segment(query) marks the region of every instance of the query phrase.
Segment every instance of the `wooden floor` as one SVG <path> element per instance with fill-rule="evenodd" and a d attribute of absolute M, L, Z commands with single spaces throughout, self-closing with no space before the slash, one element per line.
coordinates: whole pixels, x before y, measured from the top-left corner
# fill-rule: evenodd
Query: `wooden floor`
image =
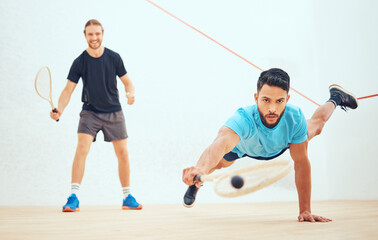
<path fill-rule="evenodd" d="M 119 206 L 81 206 L 81 211 L 76 213 L 62 213 L 60 207 L 0 207 L 0 239 L 69 239 L 160 239 L 193 239 L 197 240 L 208 239 L 257 239 L 262 240 L 277 239 L 281 240 L 310 239 L 378 239 L 378 201 L 322 201 L 313 203 L 313 213 L 334 219 L 332 223 L 300 223 L 296 221 L 297 213 L 297 202 L 273 203 L 226 204 L 201 205 L 199 204 L 189 210 L 179 205 L 146 205 L 142 211 L 133 211 L 121 210 Z"/>

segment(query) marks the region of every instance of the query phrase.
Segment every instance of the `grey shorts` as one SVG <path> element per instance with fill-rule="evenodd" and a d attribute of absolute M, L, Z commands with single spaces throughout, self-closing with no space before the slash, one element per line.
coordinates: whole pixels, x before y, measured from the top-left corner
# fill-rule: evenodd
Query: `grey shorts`
<path fill-rule="evenodd" d="M 85 133 L 90 135 L 94 137 L 94 141 L 96 141 L 96 137 L 97 133 L 101 130 L 103 132 L 105 141 L 109 142 L 117 140 L 125 139 L 128 137 L 126 129 L 125 121 L 124 116 L 122 110 L 117 112 L 109 113 L 97 113 L 90 111 L 86 110 L 82 110 L 80 114 L 80 119 L 78 129 L 78 133 Z"/>

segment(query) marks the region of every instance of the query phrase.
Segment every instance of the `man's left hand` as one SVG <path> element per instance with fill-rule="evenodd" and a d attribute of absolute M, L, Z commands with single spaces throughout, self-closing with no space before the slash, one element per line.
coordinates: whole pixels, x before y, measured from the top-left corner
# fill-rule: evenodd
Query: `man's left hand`
<path fill-rule="evenodd" d="M 310 222 L 329 222 L 333 220 L 324 217 L 311 214 L 311 212 L 307 211 L 305 211 L 301 213 L 300 214 L 298 217 L 298 221 L 301 222 L 307 221 Z"/>
<path fill-rule="evenodd" d="M 127 102 L 130 106 L 131 105 L 135 102 L 135 97 L 134 93 L 130 92 L 126 92 L 126 96 L 128 100 Z"/>

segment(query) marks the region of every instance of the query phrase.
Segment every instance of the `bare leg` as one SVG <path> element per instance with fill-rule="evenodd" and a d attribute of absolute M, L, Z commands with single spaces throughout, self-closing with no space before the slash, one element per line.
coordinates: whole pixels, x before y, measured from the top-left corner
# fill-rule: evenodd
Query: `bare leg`
<path fill-rule="evenodd" d="M 323 128 L 325 124 L 329 119 L 333 113 L 335 109 L 335 105 L 331 102 L 326 102 L 326 103 L 320 106 L 315 112 L 311 118 L 307 120 L 308 130 L 308 140 L 310 140 L 321 133 Z"/>
<path fill-rule="evenodd" d="M 94 137 L 88 134 L 80 133 L 78 135 L 78 143 L 73 163 L 72 168 L 72 183 L 77 183 L 81 184 L 83 177 L 85 168 L 85 164 L 86 158 L 90 149 L 91 144 L 93 141 Z"/>
<path fill-rule="evenodd" d="M 112 141 L 116 155 L 118 159 L 118 164 L 119 176 L 121 184 L 122 187 L 126 187 L 130 186 L 130 169 L 128 152 L 127 147 L 127 139 L 121 139 L 123 140 Z"/>
<path fill-rule="evenodd" d="M 225 168 L 230 166 L 236 161 L 228 161 L 223 158 L 218 164 L 216 167 L 210 170 L 209 174 L 218 169 Z"/>

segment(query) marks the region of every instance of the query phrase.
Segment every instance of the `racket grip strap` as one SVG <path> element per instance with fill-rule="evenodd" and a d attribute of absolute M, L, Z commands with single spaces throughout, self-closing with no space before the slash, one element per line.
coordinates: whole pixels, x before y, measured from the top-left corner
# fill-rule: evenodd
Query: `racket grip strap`
<path fill-rule="evenodd" d="M 202 182 L 201 177 L 204 175 L 196 175 L 193 180 L 195 182 Z"/>
<path fill-rule="evenodd" d="M 57 113 L 56 109 L 55 107 L 52 111 L 52 112 Z M 58 123 L 59 120 L 60 119 L 56 120 Z"/>

